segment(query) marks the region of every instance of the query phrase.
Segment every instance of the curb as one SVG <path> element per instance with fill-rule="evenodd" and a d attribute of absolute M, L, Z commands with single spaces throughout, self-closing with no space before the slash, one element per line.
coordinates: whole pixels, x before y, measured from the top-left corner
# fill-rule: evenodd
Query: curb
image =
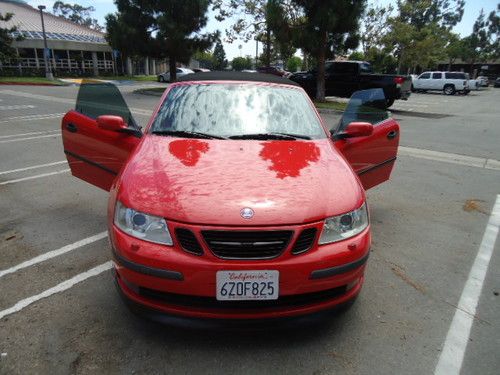
<path fill-rule="evenodd" d="M 138 89 L 133 91 L 134 95 L 135 94 L 143 95 L 160 97 L 162 96 L 164 92 L 153 91 L 149 89 Z"/>
<path fill-rule="evenodd" d="M 329 114 L 340 114 L 344 113 L 344 111 L 333 109 L 321 108 L 317 108 L 316 106 L 316 110 L 320 113 Z"/>
<path fill-rule="evenodd" d="M 16 82 L 2 81 L 1 83 L 0 81 L 0 85 L 10 85 L 29 86 L 69 86 L 69 84 L 62 84 L 42 83 L 36 83 L 20 82 Z"/>

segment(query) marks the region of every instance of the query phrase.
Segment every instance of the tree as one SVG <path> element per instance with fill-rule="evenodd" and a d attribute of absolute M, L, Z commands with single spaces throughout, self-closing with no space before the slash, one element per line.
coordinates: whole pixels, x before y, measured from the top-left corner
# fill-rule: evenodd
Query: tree
<path fill-rule="evenodd" d="M 91 13 L 95 11 L 95 8 L 92 6 L 85 7 L 78 4 L 65 3 L 62 1 L 56 1 L 53 6 L 53 14 L 63 17 L 73 22 L 93 29 L 98 31 L 102 31 L 103 27 L 99 25 L 98 21 L 91 17 Z"/>
<path fill-rule="evenodd" d="M 16 56 L 16 50 L 12 47 L 12 43 L 15 39 L 20 40 L 22 37 L 14 38 L 13 35 L 17 30 L 17 27 L 7 28 L 0 28 L 0 63 L 8 59 Z M 8 13 L 4 14 L 0 13 L 0 21 L 7 22 L 12 19 L 13 15 L 12 13 Z"/>
<path fill-rule="evenodd" d="M 498 3 L 496 10 L 491 11 L 488 17 L 488 30 L 487 35 L 490 42 L 490 47 L 489 49 L 491 59 L 498 59 L 500 56 L 500 3 Z"/>
<path fill-rule="evenodd" d="M 169 57 L 170 79 L 176 81 L 176 70 L 177 62 L 188 63 L 191 56 L 197 51 L 203 51 L 208 49 L 218 37 L 218 33 L 199 34 L 207 22 L 207 13 L 210 0 L 115 0 L 118 9 L 117 13 L 106 16 L 108 36 L 108 41 L 115 49 L 124 48 L 129 56 L 148 54 L 155 57 Z"/>
<path fill-rule="evenodd" d="M 364 53 L 359 51 L 354 51 L 356 52 L 351 53 L 349 57 L 349 60 L 364 61 L 366 60 L 365 54 Z"/>
<path fill-rule="evenodd" d="M 214 60 L 213 69 L 218 70 L 222 70 L 226 67 L 228 63 L 226 59 L 226 55 L 224 49 L 224 48 L 220 40 L 218 40 L 215 45 L 213 54 Z"/>
<path fill-rule="evenodd" d="M 419 31 L 430 24 L 434 23 L 439 26 L 449 30 L 460 22 L 464 12 L 465 0 L 398 0 L 397 4 L 399 12 L 398 18 L 402 21 L 411 24 Z"/>
<path fill-rule="evenodd" d="M 475 62 L 479 61 L 486 61 L 490 59 L 497 59 L 500 55 L 500 43 L 499 39 L 500 25 L 500 4 L 498 4 L 496 10 L 490 12 L 487 18 L 482 8 L 480 13 L 473 26 L 472 33 L 462 40 L 463 46 L 460 57 L 465 61 L 470 64 L 471 73 Z"/>
<path fill-rule="evenodd" d="M 271 37 L 271 31 L 267 23 L 266 14 L 267 0 L 212 0 L 212 10 L 217 12 L 215 19 L 220 22 L 226 19 L 230 18 L 234 19 L 232 26 L 226 30 L 226 40 L 231 43 L 240 38 L 246 42 L 256 39 L 265 44 L 266 64 L 268 67 L 270 63 Z"/>
<path fill-rule="evenodd" d="M 290 42 L 280 43 L 281 38 L 273 38 L 273 35 L 280 32 L 279 28 L 271 26 L 272 11 L 277 9 L 268 7 L 272 2 L 279 3 L 281 12 L 290 15 L 297 11 L 298 7 L 293 0 L 213 0 L 213 5 L 212 10 L 216 12 L 216 18 L 219 22 L 229 18 L 235 19 L 232 26 L 226 30 L 226 41 L 233 42 L 239 38 L 246 42 L 252 40 L 256 40 L 264 44 L 263 63 L 268 67 L 273 59 L 273 53 L 279 53 L 282 59 L 286 60 L 293 55 L 295 52 Z M 273 52 L 273 44 L 276 43 L 276 45 Z"/>
<path fill-rule="evenodd" d="M 451 70 L 452 65 L 456 60 L 464 55 L 464 51 L 465 45 L 463 41 L 458 34 L 450 33 L 448 37 L 448 42 L 445 48 L 445 53 L 448 59 L 448 70 Z"/>
<path fill-rule="evenodd" d="M 296 47 L 315 57 L 317 62 L 317 77 L 316 98 L 321 101 L 325 101 L 325 63 L 327 57 L 333 57 L 337 54 L 345 52 L 349 49 L 354 49 L 359 42 L 358 27 L 359 20 L 365 7 L 366 0 L 295 0 L 291 1 L 293 11 L 291 16 L 286 16 L 288 10 L 284 8 L 284 4 L 276 0 L 271 4 L 281 10 L 276 13 L 281 15 L 281 19 L 271 24 L 289 31 L 289 38 Z"/>
<path fill-rule="evenodd" d="M 245 57 L 238 57 L 234 58 L 232 62 L 232 66 L 233 70 L 240 71 L 246 69 L 251 69 L 252 67 L 252 59 L 249 55 Z"/>
<path fill-rule="evenodd" d="M 388 20 L 394 9 L 391 4 L 386 7 L 374 5 L 368 8 L 363 17 L 362 21 L 363 27 L 363 31 L 360 39 L 364 54 L 373 47 L 380 47 L 382 44 L 382 39 L 387 32 L 388 32 L 389 26 Z"/>
<path fill-rule="evenodd" d="M 193 57 L 199 62 L 201 68 L 210 69 L 214 69 L 214 65 L 215 61 L 214 55 L 209 51 L 197 51 L 194 55 Z"/>
<path fill-rule="evenodd" d="M 465 0 L 398 0 L 397 5 L 397 14 L 388 18 L 389 31 L 382 37 L 382 42 L 387 50 L 395 56 L 398 62 L 398 74 L 402 71 L 403 67 L 415 69 L 417 66 L 424 67 L 435 65 L 438 60 L 446 57 L 444 50 L 447 43 L 446 37 L 453 26 L 460 22 L 463 15 Z"/>
<path fill-rule="evenodd" d="M 291 56 L 287 61 L 286 65 L 286 69 L 290 72 L 295 72 L 299 70 L 301 68 L 302 64 L 302 60 L 300 57 L 296 56 Z"/>

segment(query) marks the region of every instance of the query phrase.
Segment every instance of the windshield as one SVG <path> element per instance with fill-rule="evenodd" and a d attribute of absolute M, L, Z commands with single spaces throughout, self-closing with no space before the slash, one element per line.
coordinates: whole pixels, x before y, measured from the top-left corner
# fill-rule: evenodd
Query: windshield
<path fill-rule="evenodd" d="M 202 133 L 217 137 L 234 137 L 255 134 L 285 133 L 308 139 L 315 139 L 326 138 L 326 134 L 321 125 L 305 94 L 299 89 L 253 84 L 197 84 L 178 86 L 174 88 L 169 92 L 158 113 L 152 125 L 152 132 L 156 133 L 177 131 Z"/>

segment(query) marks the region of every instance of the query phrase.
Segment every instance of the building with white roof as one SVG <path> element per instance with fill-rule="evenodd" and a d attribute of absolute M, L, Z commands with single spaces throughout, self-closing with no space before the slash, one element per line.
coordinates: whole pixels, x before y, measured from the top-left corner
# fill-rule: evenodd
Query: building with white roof
<path fill-rule="evenodd" d="M 66 74 L 95 75 L 114 72 L 116 63 L 112 50 L 105 38 L 105 34 L 54 15 L 44 11 L 44 20 L 47 42 L 47 46 L 50 51 L 49 65 L 55 73 Z M 0 13 L 5 14 L 12 12 L 13 16 L 8 22 L 0 21 L 0 27 L 5 28 L 17 27 L 17 32 L 13 35 L 20 35 L 24 38 L 19 41 L 14 41 L 13 46 L 18 51 L 18 58 L 5 61 L 2 68 L 33 70 L 37 69 L 41 71 L 45 71 L 44 53 L 44 44 L 40 11 L 32 7 L 22 0 L 0 0 Z"/>

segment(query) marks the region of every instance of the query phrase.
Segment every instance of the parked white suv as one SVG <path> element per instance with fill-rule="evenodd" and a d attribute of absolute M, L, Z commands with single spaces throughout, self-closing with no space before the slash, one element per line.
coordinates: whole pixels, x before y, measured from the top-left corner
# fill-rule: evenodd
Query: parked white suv
<path fill-rule="evenodd" d="M 443 91 L 444 94 L 449 95 L 453 95 L 457 92 L 468 94 L 470 91 L 468 81 L 465 73 L 461 72 L 449 72 L 435 71 L 433 72 L 425 72 L 421 74 L 412 82 L 413 88 L 416 91 Z"/>

